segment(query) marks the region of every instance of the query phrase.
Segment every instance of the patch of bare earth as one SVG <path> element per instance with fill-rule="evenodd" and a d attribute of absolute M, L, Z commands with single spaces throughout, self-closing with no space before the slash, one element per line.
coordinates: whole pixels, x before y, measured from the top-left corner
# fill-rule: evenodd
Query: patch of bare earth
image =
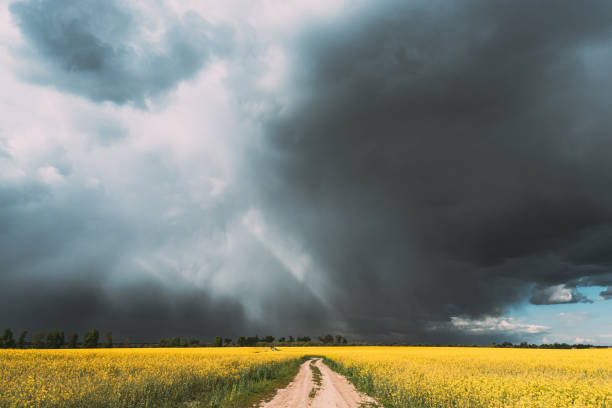
<path fill-rule="evenodd" d="M 358 392 L 352 384 L 344 377 L 333 371 L 319 359 L 314 359 L 303 363 L 295 379 L 285 388 L 278 391 L 273 399 L 260 405 L 260 408 L 327 408 L 331 407 L 344 408 L 379 407 L 380 405 L 372 398 Z"/>

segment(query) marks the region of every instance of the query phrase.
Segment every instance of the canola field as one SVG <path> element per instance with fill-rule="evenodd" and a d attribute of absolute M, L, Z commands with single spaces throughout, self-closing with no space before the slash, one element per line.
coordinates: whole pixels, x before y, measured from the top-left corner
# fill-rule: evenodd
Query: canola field
<path fill-rule="evenodd" d="M 39 408 L 56 407 L 66 408 L 81 407 L 85 408 L 108 407 L 218 407 L 247 405 L 250 395 L 262 392 L 277 379 L 292 375 L 296 372 L 300 363 L 298 354 L 273 352 L 266 348 L 127 348 L 121 349 L 18 350 L 0 350 L 0 407 Z"/>
<path fill-rule="evenodd" d="M 230 407 L 251 406 L 252 398 L 271 386 L 279 385 L 277 380 L 291 377 L 305 356 L 323 356 L 328 365 L 343 374 L 361 390 L 376 398 L 384 407 L 540 407 L 544 408 L 577 407 L 612 407 L 612 349 L 584 350 L 550 350 L 481 348 L 368 347 L 281 347 L 279 351 L 262 348 L 106 349 L 74 350 L 0 350 L 0 407 Z"/>
<path fill-rule="evenodd" d="M 551 408 L 586 407 L 612 407 L 612 349 L 568 350 L 558 350 L 483 348 L 371 347 L 357 351 L 346 348 L 331 349 L 324 352 L 329 366 L 347 377 L 360 389 L 375 397 L 386 407 L 531 407 Z"/>

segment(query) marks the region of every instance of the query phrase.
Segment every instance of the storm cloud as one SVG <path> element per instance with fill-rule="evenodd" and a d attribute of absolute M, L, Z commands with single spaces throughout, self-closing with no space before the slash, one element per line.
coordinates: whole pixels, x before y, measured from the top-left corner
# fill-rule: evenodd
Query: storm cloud
<path fill-rule="evenodd" d="M 144 342 L 163 336 L 316 335 L 330 330 L 357 339 L 443 343 L 535 339 L 552 328 L 506 316 L 516 305 L 573 305 L 610 299 L 612 227 L 612 127 L 610 89 L 612 6 L 607 2 L 436 1 L 347 3 L 325 18 L 306 18 L 290 30 L 266 14 L 224 21 L 201 10 L 180 11 L 159 3 L 163 12 L 116 2 L 61 2 L 26 0 L 10 4 L 10 12 L 23 44 L 10 52 L 27 69 L 18 76 L 27 83 L 48 85 L 44 92 L 25 88 L 37 120 L 13 119 L 0 132 L 0 222 L 1 300 L 14 311 L 0 316 L 5 324 L 16 328 L 82 330 L 95 326 Z M 593 286 L 607 287 L 596 300 L 580 291 Z M 167 105 L 148 110 L 150 99 L 165 98 Z M 75 102 L 70 93 L 85 97 Z"/>
<path fill-rule="evenodd" d="M 377 5 L 349 13 L 341 23 L 314 29 L 301 38 L 297 65 L 303 68 L 291 79 L 304 85 L 302 100 L 291 110 L 268 123 L 269 149 L 259 165 L 266 170 L 265 207 L 284 227 L 303 238 L 305 247 L 321 263 L 329 299 L 355 332 L 391 335 L 399 330 L 421 338 L 427 321 L 443 321 L 452 316 L 481 317 L 502 314 L 508 306 L 525 298 L 533 282 L 537 284 L 530 298 L 534 304 L 585 301 L 575 287 L 562 297 L 552 290 L 581 277 L 608 273 L 612 206 L 608 186 L 611 182 L 608 79 L 598 76 L 611 61 L 600 57 L 609 47 L 612 10 L 607 2 L 595 2 L 585 8 L 572 3 L 481 2 L 469 1 Z"/>
<path fill-rule="evenodd" d="M 23 73 L 32 80 L 87 97 L 95 101 L 110 101 L 121 104 L 130 102 L 144 107 L 146 99 L 157 96 L 177 86 L 179 82 L 193 77 L 211 58 L 228 53 L 232 45 L 232 29 L 227 26 L 211 24 L 198 14 L 190 13 L 180 16 L 167 15 L 168 22 L 161 26 L 140 10 L 121 2 L 92 0 L 78 1 L 27 0 L 13 3 L 10 8 L 29 46 L 32 60 L 30 72 Z"/>

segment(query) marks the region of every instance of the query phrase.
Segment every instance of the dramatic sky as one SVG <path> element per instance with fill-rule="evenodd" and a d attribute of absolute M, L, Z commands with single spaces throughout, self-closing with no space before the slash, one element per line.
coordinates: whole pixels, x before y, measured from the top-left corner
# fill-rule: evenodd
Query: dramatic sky
<path fill-rule="evenodd" d="M 317 335 L 332 331 L 354 339 L 435 343 L 504 341 L 612 343 L 612 43 L 612 4 L 608 1 L 462 1 L 224 0 L 220 1 L 146 0 L 0 0 L 0 326 L 33 331 L 55 329 L 81 332 L 92 327 L 140 342 L 171 335 L 200 337 L 250 335 Z"/>

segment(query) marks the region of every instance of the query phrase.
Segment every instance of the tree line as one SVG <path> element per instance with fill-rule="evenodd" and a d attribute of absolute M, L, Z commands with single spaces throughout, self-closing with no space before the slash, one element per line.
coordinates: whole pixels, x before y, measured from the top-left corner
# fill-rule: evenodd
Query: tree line
<path fill-rule="evenodd" d="M 52 349 L 63 348 L 93 348 L 102 347 L 111 348 L 119 344 L 113 343 L 112 332 L 106 331 L 102 342 L 100 338 L 100 332 L 96 329 L 91 329 L 84 334 L 81 342 L 78 333 L 72 333 L 66 337 L 64 331 L 52 330 L 48 332 L 40 331 L 33 334 L 30 341 L 25 341 L 29 331 L 23 330 L 15 341 L 13 331 L 7 327 L 0 338 L 0 348 L 48 348 Z M 219 347 L 236 346 L 240 347 L 280 345 L 284 346 L 325 345 L 348 345 L 347 339 L 340 335 L 333 336 L 329 334 L 318 337 L 318 342 L 312 340 L 309 336 L 297 337 L 292 336 L 276 338 L 272 336 L 259 337 L 258 335 L 251 337 L 239 336 L 235 341 L 231 338 L 216 336 L 211 343 L 201 343 L 199 339 L 190 339 L 177 336 L 170 338 L 161 338 L 157 344 L 142 344 L 138 346 L 181 347 Z M 131 347 L 129 340 L 125 340 L 120 346 Z"/>
<path fill-rule="evenodd" d="M 40 331 L 33 334 L 30 341 L 26 343 L 27 330 L 22 331 L 15 341 L 13 332 L 10 328 L 6 328 L 0 338 L 0 348 L 24 348 L 28 347 L 33 348 L 75 348 L 79 347 L 88 348 L 95 348 L 101 346 L 109 348 L 113 347 L 112 332 L 106 332 L 104 342 L 100 345 L 100 335 L 98 329 L 92 329 L 86 332 L 83 337 L 83 341 L 79 343 L 79 337 L 78 333 L 71 333 L 67 339 L 63 331 L 56 330 L 52 330 L 48 332 Z"/>
<path fill-rule="evenodd" d="M 15 340 L 12 329 L 6 328 L 0 338 L 0 348 L 48 348 L 52 349 L 65 348 L 94 348 L 101 347 L 110 348 L 118 346 L 125 347 L 223 347 L 236 346 L 241 347 L 264 346 L 309 346 L 332 345 L 365 346 L 374 344 L 361 342 L 348 342 L 344 336 L 327 334 L 314 340 L 307 336 L 299 337 L 289 336 L 276 338 L 272 336 L 238 336 L 235 341 L 231 338 L 216 336 L 211 343 L 201 343 L 199 339 L 182 338 L 177 336 L 170 338 L 161 338 L 157 344 L 144 344 L 132 345 L 127 338 L 122 344 L 113 343 L 112 332 L 106 331 L 101 342 L 100 334 L 97 329 L 92 329 L 84 333 L 82 341 L 81 342 L 78 333 L 72 333 L 66 337 L 63 331 L 53 330 L 48 332 L 40 331 L 33 334 L 30 341 L 25 341 L 29 331 L 23 330 Z M 525 342 L 517 344 L 506 341 L 499 344 L 494 342 L 487 346 L 495 348 L 524 348 L 557 349 L 607 348 L 609 346 L 596 346 L 589 344 L 577 344 L 557 343 L 536 345 Z M 378 343 L 374 345 L 437 347 L 482 347 L 477 344 L 452 344 L 440 345 L 425 343 L 412 344 L 402 343 L 388 344 Z"/>
<path fill-rule="evenodd" d="M 298 337 L 290 336 L 277 338 L 273 336 L 269 336 L 259 337 L 258 335 L 249 337 L 241 336 L 237 337 L 234 343 L 233 338 L 224 338 L 221 336 L 216 336 L 212 343 L 205 345 L 216 347 L 238 346 L 239 347 L 265 346 L 278 345 L 284 346 L 299 345 L 319 345 L 323 344 L 328 345 L 347 345 L 348 341 L 344 336 L 327 334 L 328 335 L 318 337 L 318 342 L 314 342 L 309 336 Z M 178 347 L 201 346 L 199 340 L 195 339 L 188 340 L 187 338 L 174 337 L 172 338 L 162 338 L 158 343 L 160 347 Z"/>

